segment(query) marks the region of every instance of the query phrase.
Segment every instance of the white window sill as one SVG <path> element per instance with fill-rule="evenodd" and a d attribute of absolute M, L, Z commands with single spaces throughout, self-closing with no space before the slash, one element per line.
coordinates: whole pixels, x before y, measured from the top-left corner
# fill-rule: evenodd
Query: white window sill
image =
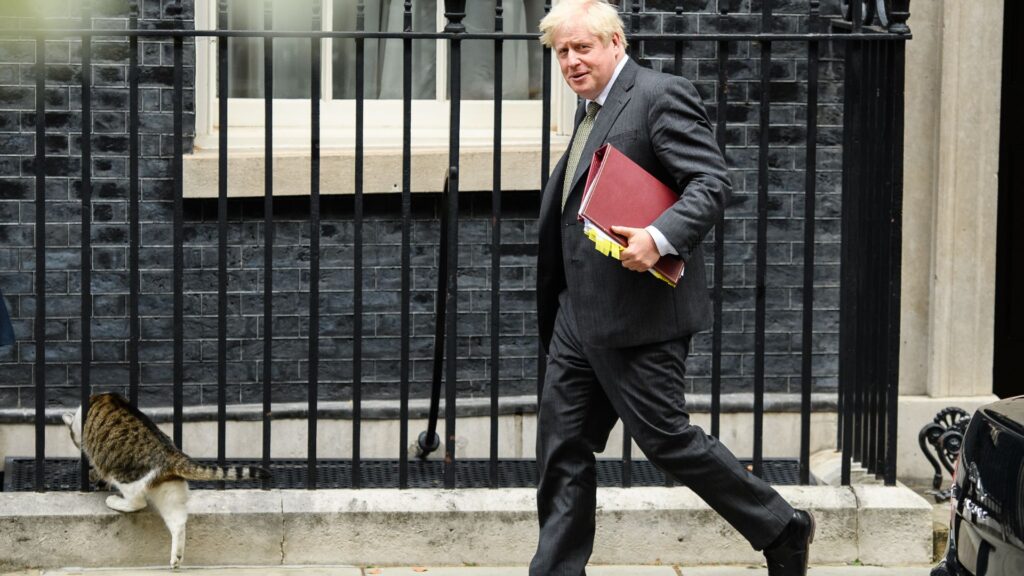
<path fill-rule="evenodd" d="M 228 197 L 264 196 L 264 130 L 255 128 L 233 129 L 230 133 L 228 160 Z M 310 194 L 310 151 L 308 130 L 274 130 L 273 190 L 274 196 L 301 196 Z M 402 191 L 402 164 L 401 133 L 394 134 L 389 131 L 367 131 L 364 138 L 363 193 L 396 193 Z M 540 190 L 541 147 L 535 130 L 518 132 L 506 129 L 502 133 L 502 191 Z M 413 133 L 411 160 L 411 192 L 442 192 L 448 168 L 448 134 L 446 130 L 431 131 L 419 129 Z M 321 131 L 320 192 L 323 196 L 353 194 L 355 187 L 355 148 L 351 132 Z M 460 191 L 485 191 L 493 188 L 493 144 L 490 131 L 463 131 L 460 144 Z M 184 157 L 184 196 L 191 198 L 218 197 L 219 156 L 217 134 L 196 136 L 194 153 Z M 553 134 L 551 138 L 552 166 L 569 142 L 567 137 Z"/>

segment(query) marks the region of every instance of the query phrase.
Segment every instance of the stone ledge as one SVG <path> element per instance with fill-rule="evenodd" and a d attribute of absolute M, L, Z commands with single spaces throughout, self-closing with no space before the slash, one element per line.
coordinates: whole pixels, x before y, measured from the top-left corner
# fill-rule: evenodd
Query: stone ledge
<path fill-rule="evenodd" d="M 360 415 L 363 420 L 381 420 L 398 419 L 401 407 L 397 400 L 364 400 L 361 404 Z M 794 413 L 801 411 L 801 398 L 800 394 L 766 393 L 764 397 L 764 412 L 769 413 Z M 498 415 L 536 414 L 536 395 L 501 396 L 498 407 Z M 721 413 L 740 413 L 752 411 L 754 402 L 751 393 L 730 393 L 720 395 Z M 318 404 L 318 418 L 323 419 L 352 419 L 354 406 L 349 401 L 323 401 Z M 456 407 L 457 417 L 477 417 L 490 416 L 490 398 L 465 398 L 458 401 Z M 229 421 L 263 421 L 263 404 L 234 404 L 226 407 L 226 416 Z M 0 424 L 34 424 L 36 411 L 32 408 L 0 408 Z M 274 419 L 307 418 L 309 405 L 303 402 L 293 403 L 273 403 Z M 188 406 L 183 415 L 183 422 L 200 422 L 217 421 L 217 405 Z M 837 400 L 834 393 L 813 393 L 812 398 L 812 412 L 836 412 Z M 711 394 L 688 394 L 686 398 L 687 410 L 692 413 L 711 412 Z M 429 399 L 409 399 L 409 419 L 426 418 L 430 410 Z M 142 407 L 143 411 L 158 423 L 173 422 L 173 407 Z M 61 415 L 72 408 L 46 408 L 45 416 L 47 424 L 62 424 Z M 442 398 L 439 405 L 439 418 L 445 416 L 445 402 Z"/>
<path fill-rule="evenodd" d="M 521 565 L 528 562 L 537 541 L 533 489 L 469 490 L 381 490 L 193 491 L 185 562 L 190 565 L 223 565 L 366 564 L 387 565 L 436 564 Z M 158 516 L 149 510 L 125 516 L 104 507 L 105 493 L 1 493 L 0 498 L 0 569 L 72 566 L 132 566 L 164 564 L 170 539 Z M 598 564 L 747 564 L 760 562 L 760 555 L 688 488 L 601 489 L 598 493 L 598 532 L 593 561 Z M 906 487 L 813 487 L 779 487 L 786 500 L 814 512 L 819 526 L 811 557 L 814 563 L 924 564 L 931 560 L 931 506 Z"/>

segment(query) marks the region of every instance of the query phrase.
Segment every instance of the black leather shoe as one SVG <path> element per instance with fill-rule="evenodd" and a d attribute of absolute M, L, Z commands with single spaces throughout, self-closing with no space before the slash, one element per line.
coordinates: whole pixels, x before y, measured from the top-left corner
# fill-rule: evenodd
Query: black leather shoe
<path fill-rule="evenodd" d="M 784 529 L 782 534 L 772 546 L 764 551 L 767 563 L 769 576 L 806 576 L 808 564 L 809 546 L 813 540 L 815 529 L 814 517 L 810 512 L 802 510 L 796 510 L 793 517 Z"/>

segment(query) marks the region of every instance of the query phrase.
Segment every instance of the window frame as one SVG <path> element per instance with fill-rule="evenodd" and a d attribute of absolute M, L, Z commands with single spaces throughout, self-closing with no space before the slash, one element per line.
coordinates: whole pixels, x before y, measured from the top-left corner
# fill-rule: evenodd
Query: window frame
<path fill-rule="evenodd" d="M 195 148 L 215 151 L 219 146 L 219 110 L 217 93 L 217 38 L 201 36 L 196 43 L 196 125 Z M 417 99 L 412 100 L 412 147 L 417 148 L 447 147 L 451 104 L 447 93 L 448 41 L 437 40 L 437 96 L 431 100 Z M 355 99 L 332 99 L 332 73 L 331 58 L 322 58 L 320 111 L 321 145 L 323 149 L 352 149 L 355 145 Z M 369 148 L 400 150 L 403 125 L 402 100 L 364 99 L 364 145 Z M 504 146 L 541 147 L 543 100 L 506 100 L 502 101 L 502 138 Z M 229 149 L 262 149 L 264 142 L 264 98 L 229 98 Z M 274 148 L 308 148 L 310 140 L 310 99 L 282 99 L 274 98 Z M 493 100 L 464 100 L 460 101 L 460 134 L 463 147 L 493 147 Z M 552 102 L 551 133 L 559 140 L 570 135 L 577 99 L 561 78 L 556 58 L 552 55 Z M 196 30 L 216 30 L 217 12 L 216 0 L 195 0 Z M 320 0 L 322 4 L 322 29 L 328 30 L 333 20 L 333 0 Z M 329 55 L 333 39 L 321 39 L 321 54 Z M 438 1 L 438 27 L 444 27 L 443 2 Z"/>

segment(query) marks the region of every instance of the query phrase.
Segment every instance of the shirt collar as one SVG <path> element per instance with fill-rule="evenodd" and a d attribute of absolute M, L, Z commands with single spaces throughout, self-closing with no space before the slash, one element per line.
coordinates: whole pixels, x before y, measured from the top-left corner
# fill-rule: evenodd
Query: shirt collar
<path fill-rule="evenodd" d="M 603 107 L 614 84 L 629 58 L 628 55 L 624 54 L 622 59 L 618 63 L 609 82 L 607 84 L 602 92 L 597 97 L 594 101 Z M 590 100 L 586 100 L 585 104 L 589 105 Z"/>

